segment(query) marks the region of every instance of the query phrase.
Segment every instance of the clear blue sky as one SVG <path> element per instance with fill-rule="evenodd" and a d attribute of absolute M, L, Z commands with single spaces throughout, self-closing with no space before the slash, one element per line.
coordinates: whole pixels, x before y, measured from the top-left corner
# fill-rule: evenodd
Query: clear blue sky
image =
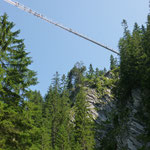
<path fill-rule="evenodd" d="M 54 26 L 47 23 L 8 4 L 1 0 L 0 3 L 0 16 L 5 12 L 9 15 L 9 20 L 14 22 L 16 24 L 15 29 L 20 29 L 21 31 L 20 38 L 25 39 L 26 48 L 32 58 L 33 62 L 30 68 L 36 71 L 39 83 L 33 89 L 41 90 L 42 96 L 46 93 L 51 82 L 53 75 L 57 70 L 61 75 L 67 73 L 74 65 L 77 61 L 81 61 L 88 67 L 91 62 L 94 68 L 98 67 L 99 69 L 103 69 L 104 67 L 109 68 L 109 58 L 112 53 L 100 47 L 73 35 Z M 146 22 L 147 15 L 149 11 L 148 4 L 149 6 L 149 0 L 19 0 L 17 1 L 25 5 L 55 21 L 71 28 L 100 42 L 114 49 L 118 50 L 118 42 L 120 38 L 123 34 L 123 29 L 121 25 L 122 20 L 125 19 L 127 20 L 129 27 L 132 30 L 134 23 L 136 22 L 140 25 Z"/>

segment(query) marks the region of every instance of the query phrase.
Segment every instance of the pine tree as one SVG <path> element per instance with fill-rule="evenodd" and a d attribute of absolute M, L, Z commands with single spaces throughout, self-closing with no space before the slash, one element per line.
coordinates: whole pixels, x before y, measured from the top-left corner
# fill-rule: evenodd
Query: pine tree
<path fill-rule="evenodd" d="M 58 131 L 58 135 L 57 144 L 60 150 L 71 150 L 70 145 L 71 144 L 70 141 L 70 121 L 69 123 L 70 119 L 70 114 L 69 99 L 69 95 L 67 91 L 63 91 L 61 98 L 60 109 L 61 116 L 60 119 L 60 123 Z"/>
<path fill-rule="evenodd" d="M 61 113 L 60 120 L 60 125 L 58 131 L 58 135 L 57 144 L 59 149 L 62 150 L 71 150 L 70 143 L 71 145 L 70 140 L 70 133 L 71 135 L 70 130 L 70 110 L 69 93 L 67 89 L 67 84 L 65 76 L 63 74 L 61 81 L 62 88 L 60 96 L 60 115 Z"/>
<path fill-rule="evenodd" d="M 68 74 L 68 81 L 69 79 L 68 83 L 68 87 L 69 89 L 73 89 L 77 87 L 77 85 L 81 83 L 82 82 L 82 78 L 85 73 L 86 69 L 86 67 L 82 64 L 84 63 L 78 62 L 77 62 Z"/>
<path fill-rule="evenodd" d="M 96 67 L 95 74 L 95 78 L 99 77 L 100 73 L 99 69 L 97 68 Z"/>
<path fill-rule="evenodd" d="M 116 68 L 117 66 L 117 58 L 114 58 L 112 54 L 110 57 L 110 70 L 112 70 Z"/>
<path fill-rule="evenodd" d="M 75 130 L 74 128 L 75 135 L 75 139 L 76 143 L 75 148 L 76 150 L 80 149 L 81 150 L 93 150 L 94 146 L 94 138 L 92 122 L 91 117 L 89 113 L 88 105 L 85 99 L 86 99 L 86 97 L 83 88 L 81 87 L 76 97 L 75 110 Z"/>
<path fill-rule="evenodd" d="M 28 67 L 31 63 L 32 62 L 30 57 L 28 57 L 28 53 L 25 50 L 25 46 L 22 39 L 18 39 L 19 34 L 20 32 L 19 30 L 15 31 L 12 31 L 14 26 L 14 24 L 13 23 L 8 21 L 8 17 L 5 13 L 4 15 L 0 17 L 0 74 L 1 72 L 0 78 L 1 82 L 0 87 L 0 101 L 4 109 L 3 114 L 0 121 L 0 135 L 4 135 L 2 137 L 3 145 L 2 149 L 9 149 L 13 150 L 20 149 L 27 149 L 30 147 L 31 143 L 30 138 L 29 129 L 32 128 L 32 124 L 28 123 L 30 122 L 27 117 L 24 110 L 25 108 L 25 103 L 24 99 L 27 99 L 28 91 L 30 90 L 28 90 L 30 86 L 36 84 L 35 72 L 31 71 L 33 70 L 28 69 Z"/>
<path fill-rule="evenodd" d="M 94 74 L 94 70 L 92 64 L 90 64 L 88 73 L 87 77 L 90 79 L 92 79 Z"/>
<path fill-rule="evenodd" d="M 51 137 L 52 133 L 52 113 L 51 115 L 52 111 L 52 104 L 51 99 L 52 87 L 51 85 L 48 91 L 48 92 L 45 97 L 45 101 L 43 107 L 43 127 L 42 142 L 42 149 L 45 150 L 53 150 L 52 145 L 52 135 Z"/>
<path fill-rule="evenodd" d="M 68 85 L 67 87 L 69 91 L 69 95 L 71 100 L 71 104 L 72 106 L 75 100 L 74 101 L 74 96 L 75 98 L 77 91 L 78 93 L 78 86 L 82 84 L 83 76 L 85 76 L 86 67 L 82 64 L 84 63 L 78 62 L 77 62 L 68 74 Z"/>
<path fill-rule="evenodd" d="M 61 114 L 60 104 L 61 100 L 60 95 L 61 88 L 60 87 L 60 81 L 58 72 L 56 72 L 52 81 L 52 86 L 50 86 L 49 90 L 45 98 L 45 105 L 44 109 L 45 113 L 45 122 L 49 125 L 45 128 L 49 128 L 47 130 L 50 141 L 46 141 L 49 143 L 49 149 L 58 149 L 57 141 L 58 139 L 58 131 L 60 126 Z"/>
<path fill-rule="evenodd" d="M 29 86 L 32 85 L 36 84 L 35 72 L 31 71 L 28 67 L 32 62 L 30 57 L 26 56 L 29 54 L 25 51 L 25 46 L 22 39 L 17 39 L 18 36 L 20 32 L 19 30 L 12 32 L 14 25 L 12 22 L 8 22 L 7 19 L 8 18 L 6 14 L 0 18 L 0 43 L 1 47 L 0 52 L 0 60 L 1 66 L 4 72 L 3 77 L 3 81 L 2 83 L 4 92 L 0 96 L 5 97 L 4 99 L 7 104 L 16 105 L 21 102 L 21 98 L 26 96 L 27 91 Z M 15 101 L 11 101 L 13 97 L 15 97 Z M 7 96 L 8 94 L 9 92 L 9 96 Z"/>
<path fill-rule="evenodd" d="M 32 145 L 30 149 L 34 149 L 39 150 L 37 149 L 42 149 L 42 141 L 43 125 L 42 110 L 43 108 L 43 99 L 39 91 L 33 91 L 35 92 L 31 92 L 30 95 L 29 101 L 27 103 L 28 107 L 27 112 L 29 117 L 30 115 L 32 122 L 32 126 L 33 126 L 31 130 L 30 131 Z"/>
<path fill-rule="evenodd" d="M 150 70 L 150 64 L 149 66 L 150 62 L 150 41 L 149 43 L 150 37 L 150 15 L 147 16 L 147 21 L 146 28 L 143 27 L 143 38 L 142 45 L 144 53 L 143 56 L 143 64 L 141 68 L 141 72 L 143 76 L 142 77 L 142 83 L 144 84 L 143 86 L 149 89 L 150 89 L 150 83 L 149 85 L 150 81 L 150 76 L 149 78 Z"/>
<path fill-rule="evenodd" d="M 132 33 L 129 32 L 126 21 L 123 22 L 124 28 L 124 37 L 121 39 L 120 40 L 119 45 L 121 57 L 120 60 L 120 81 L 121 87 L 125 90 L 121 92 L 121 93 L 127 96 L 130 94 L 132 89 L 136 88 L 141 86 L 142 70 L 143 70 L 142 68 L 145 57 L 145 56 L 142 45 L 142 37 L 143 39 L 142 31 L 137 24 L 136 22 Z"/>

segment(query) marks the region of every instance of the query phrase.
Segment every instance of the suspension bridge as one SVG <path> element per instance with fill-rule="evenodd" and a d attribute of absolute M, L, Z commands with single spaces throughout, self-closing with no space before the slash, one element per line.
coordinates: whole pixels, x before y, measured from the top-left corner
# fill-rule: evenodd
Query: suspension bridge
<path fill-rule="evenodd" d="M 27 7 L 20 3 L 16 1 L 8 0 L 3 0 L 6 2 L 14 6 L 15 6 L 20 9 L 37 17 L 45 21 L 58 27 L 75 35 L 86 40 L 99 46 L 114 53 L 118 55 L 120 55 L 118 51 L 117 53 L 117 51 L 102 44 L 90 38 L 79 33 L 75 31 L 70 28 L 64 26 L 49 19 L 43 15 L 35 11 L 28 7 Z"/>

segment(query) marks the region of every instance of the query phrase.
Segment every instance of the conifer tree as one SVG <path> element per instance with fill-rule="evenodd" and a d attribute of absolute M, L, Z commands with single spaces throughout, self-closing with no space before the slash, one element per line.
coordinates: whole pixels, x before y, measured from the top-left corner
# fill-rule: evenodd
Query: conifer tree
<path fill-rule="evenodd" d="M 43 126 L 43 116 L 42 116 L 43 99 L 39 91 L 35 91 L 30 93 L 29 101 L 27 102 L 28 108 L 27 112 L 30 116 L 32 121 L 32 125 L 33 127 L 30 131 L 31 136 L 31 140 L 32 144 L 31 149 L 42 149 L 42 142 Z"/>
<path fill-rule="evenodd" d="M 67 83 L 65 75 L 63 75 L 61 81 L 61 85 L 60 102 L 60 115 L 61 113 L 60 120 L 60 124 L 58 132 L 58 137 L 57 144 L 59 148 L 59 149 L 64 150 L 68 150 L 72 149 L 70 147 L 71 142 L 70 144 L 70 109 L 69 100 L 70 102 L 69 97 L 69 93 L 67 89 Z"/>
<path fill-rule="evenodd" d="M 78 85 L 82 84 L 83 77 L 85 74 L 86 68 L 83 64 L 82 62 L 77 62 L 68 74 L 68 87 L 67 85 L 69 92 L 70 99 L 71 101 L 72 106 L 75 100 L 74 97 L 75 99 L 76 94 L 78 91 Z"/>
<path fill-rule="evenodd" d="M 56 72 L 52 81 L 52 86 L 50 86 L 50 88 L 45 98 L 45 108 L 44 108 L 46 112 L 45 115 L 45 119 L 47 120 L 45 120 L 48 124 L 48 130 L 47 130 L 49 134 L 49 140 L 50 138 L 49 145 L 50 143 L 49 149 L 53 149 L 54 150 L 59 148 L 58 145 L 58 133 L 60 125 L 61 117 L 61 109 L 60 105 L 61 101 L 60 92 L 61 90 L 60 85 L 60 81 L 58 72 Z M 49 119 L 49 120 L 46 119 L 50 118 Z"/>
<path fill-rule="evenodd" d="M 112 70 L 116 68 L 117 66 L 117 58 L 114 58 L 112 54 L 110 57 L 110 70 Z"/>
<path fill-rule="evenodd" d="M 76 140 L 75 150 L 79 150 L 77 149 L 84 150 L 93 150 L 94 146 L 94 135 L 91 116 L 90 115 L 87 102 L 86 103 L 86 98 L 83 87 L 81 87 L 76 97 L 75 110 L 75 130 L 74 128 L 75 136 L 75 142 Z"/>
<path fill-rule="evenodd" d="M 142 75 L 142 80 L 143 86 L 149 89 L 150 89 L 150 83 L 149 85 L 150 81 L 150 76 L 149 78 L 150 70 L 150 64 L 149 66 L 150 62 L 150 41 L 149 43 L 150 39 L 150 15 L 147 16 L 147 21 L 146 28 L 143 27 L 143 38 L 142 45 L 144 53 L 143 56 L 143 61 L 144 59 L 143 64 L 141 70 L 141 72 L 143 76 Z"/>
<path fill-rule="evenodd" d="M 61 96 L 60 109 L 61 116 L 60 117 L 60 123 L 58 131 L 58 135 L 57 144 L 60 150 L 71 150 L 70 145 L 71 144 L 70 141 L 70 121 L 69 123 L 70 119 L 70 114 L 69 99 L 69 95 L 67 91 L 65 90 L 64 90 Z"/>
<path fill-rule="evenodd" d="M 87 77 L 90 79 L 92 79 L 94 74 L 94 70 L 92 64 L 90 64 L 88 73 Z"/>
<path fill-rule="evenodd" d="M 5 13 L 4 15 L 0 17 L 0 43 L 1 47 L 0 52 L 0 63 L 4 73 L 3 74 L 3 81 L 2 83 L 4 92 L 0 95 L 5 98 L 3 99 L 7 104 L 16 105 L 21 102 L 21 98 L 26 96 L 27 91 L 29 86 L 32 85 L 36 84 L 35 72 L 31 71 L 33 70 L 28 69 L 28 66 L 32 63 L 31 58 L 27 56 L 28 54 L 25 50 L 25 46 L 22 39 L 17 38 L 20 32 L 19 30 L 12 32 L 14 25 L 12 22 L 7 21 L 8 16 Z M 14 98 L 15 96 L 15 102 L 14 100 L 12 101 L 13 96 Z M 7 96 L 8 94 L 9 92 L 9 96 Z"/>
<path fill-rule="evenodd" d="M 52 87 L 51 85 L 46 96 L 45 97 L 45 101 L 43 105 L 43 122 L 42 126 L 43 126 L 42 143 L 42 150 L 53 150 L 52 145 L 52 140 L 51 136 L 52 132 L 51 129 L 52 131 L 51 127 L 52 129 L 52 121 L 51 108 L 52 106 L 50 98 L 51 97 L 50 95 L 52 92 Z"/>
<path fill-rule="evenodd" d="M 68 74 L 68 78 L 69 82 L 68 83 L 68 88 L 71 89 L 77 87 L 77 85 L 81 83 L 82 81 L 82 76 L 85 74 L 86 68 L 83 64 L 84 63 L 78 62 L 77 62 Z"/>
<path fill-rule="evenodd" d="M 19 34 L 20 32 L 19 30 L 15 31 L 13 31 L 14 23 L 8 21 L 8 17 L 5 13 L 4 15 L 0 17 L 0 74 L 1 72 L 0 78 L 1 82 L 0 87 L 0 101 L 2 105 L 2 108 L 4 108 L 3 114 L 0 121 L 0 135 L 3 135 L 1 141 L 3 141 L 2 147 L 0 148 L 7 149 L 15 150 L 18 149 L 28 149 L 31 145 L 29 129 L 32 128 L 32 124 L 28 118 L 24 110 L 25 108 L 25 103 L 24 99 L 27 99 L 28 92 L 29 90 L 29 86 L 36 84 L 35 72 L 34 72 L 27 67 L 32 63 L 30 56 L 28 58 L 28 54 L 25 50 L 25 46 L 22 39 L 18 39 Z"/>
<path fill-rule="evenodd" d="M 129 95 L 131 91 L 131 89 L 133 89 L 141 86 L 141 82 L 142 74 L 141 70 L 143 70 L 142 68 L 145 57 L 145 56 L 142 45 L 142 37 L 143 39 L 142 31 L 137 24 L 136 22 L 132 33 L 129 32 L 126 21 L 123 22 L 124 28 L 124 37 L 120 39 L 119 45 L 121 57 L 120 60 L 120 81 L 121 87 L 126 91 L 122 92 L 126 95 Z"/>
<path fill-rule="evenodd" d="M 99 69 L 97 68 L 96 67 L 95 74 L 95 78 L 99 77 L 100 73 Z"/>

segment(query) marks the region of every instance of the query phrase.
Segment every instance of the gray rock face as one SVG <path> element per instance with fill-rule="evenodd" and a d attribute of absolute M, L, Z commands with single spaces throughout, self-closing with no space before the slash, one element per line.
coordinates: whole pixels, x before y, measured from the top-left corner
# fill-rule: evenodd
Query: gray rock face
<path fill-rule="evenodd" d="M 145 146 L 143 141 L 138 137 L 143 134 L 144 134 L 145 130 L 145 125 L 136 117 L 137 113 L 140 113 L 140 107 L 143 107 L 140 105 L 142 102 L 142 98 L 141 91 L 139 90 L 134 90 L 133 89 L 132 94 L 131 102 L 128 103 L 126 107 L 129 109 L 129 114 L 125 124 L 126 130 L 123 130 L 123 127 L 122 130 L 122 134 L 117 136 L 118 146 L 118 150 L 123 150 L 121 149 L 126 148 L 128 150 L 136 150 L 142 148 L 142 146 Z"/>
<path fill-rule="evenodd" d="M 129 150 L 137 150 L 145 146 L 144 143 L 139 137 L 141 135 L 145 132 L 145 125 L 138 119 L 137 114 L 139 113 L 141 105 L 140 105 L 142 101 L 141 91 L 139 90 L 133 90 L 132 93 L 132 97 L 131 97 L 129 102 L 126 107 L 128 108 L 129 112 L 128 116 L 127 116 L 126 120 L 120 128 L 120 133 L 115 137 L 117 142 L 117 150 L 124 150 L 122 149 Z M 116 105 L 116 101 L 112 98 L 110 89 L 107 89 L 107 93 L 109 93 L 105 95 L 101 98 L 98 98 L 98 95 L 95 89 L 92 89 L 88 88 L 87 93 L 87 100 L 89 104 L 90 112 L 93 116 L 93 118 L 97 124 L 102 125 L 104 122 L 109 121 L 110 123 L 105 125 L 105 129 L 101 130 L 100 129 L 96 132 L 98 132 L 100 136 L 97 139 L 96 138 L 98 147 L 100 147 L 100 142 L 99 142 L 106 134 L 109 129 L 109 128 L 113 128 L 113 122 L 110 117 L 111 112 L 115 110 L 116 112 L 117 110 Z"/>
<path fill-rule="evenodd" d="M 98 98 L 98 95 L 95 89 L 92 89 L 88 88 L 87 91 L 87 101 L 89 104 L 89 106 L 91 114 L 93 114 L 93 118 L 96 122 L 98 119 L 100 124 L 101 121 L 105 121 L 109 118 L 107 117 L 108 115 L 115 106 L 114 104 L 114 100 L 110 98 L 111 96 L 111 90 L 109 89 L 107 89 L 107 93 L 109 94 L 103 96 L 102 98 Z"/>
<path fill-rule="evenodd" d="M 109 120 L 109 113 L 111 113 L 112 109 L 116 108 L 115 107 L 115 104 L 113 98 L 112 100 L 111 96 L 112 98 L 111 91 L 110 89 L 107 89 L 107 94 L 103 95 L 100 99 L 97 92 L 96 93 L 96 89 L 92 89 L 88 88 L 86 92 L 87 94 L 87 96 L 86 96 L 88 104 L 89 104 L 90 114 L 92 114 L 93 118 L 93 120 L 94 120 L 96 124 L 101 125 L 108 120 Z M 99 147 L 100 147 L 100 141 L 104 136 L 105 138 L 105 136 L 107 132 L 106 130 L 99 130 L 99 129 L 95 132 L 97 132 L 97 135 L 101 135 L 96 137 L 96 146 Z M 104 128 L 107 128 L 109 130 L 112 126 L 112 124 L 108 124 L 104 126 L 106 127 Z"/>
<path fill-rule="evenodd" d="M 87 96 L 87 101 L 89 105 L 90 112 L 92 115 L 94 120 L 98 117 L 98 113 L 95 108 L 96 103 L 98 103 L 98 98 L 97 93 L 95 89 L 92 89 L 88 88 L 87 90 L 87 94 L 86 98 Z"/>

